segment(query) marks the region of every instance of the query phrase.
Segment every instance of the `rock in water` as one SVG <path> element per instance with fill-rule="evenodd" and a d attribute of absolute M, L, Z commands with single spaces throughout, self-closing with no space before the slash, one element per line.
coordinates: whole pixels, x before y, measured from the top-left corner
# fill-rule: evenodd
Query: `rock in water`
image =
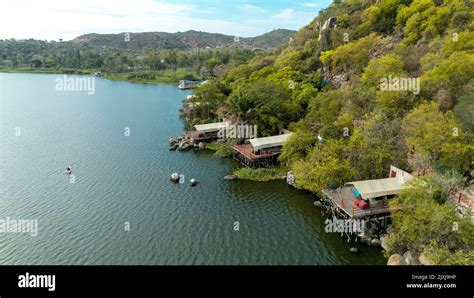
<path fill-rule="evenodd" d="M 287 184 L 289 184 L 291 186 L 295 186 L 295 177 L 292 171 L 289 171 L 286 176 L 286 180 Z"/>
<path fill-rule="evenodd" d="M 223 178 L 226 180 L 237 180 L 238 178 L 237 176 L 233 175 L 228 175 Z"/>
<path fill-rule="evenodd" d="M 196 186 L 198 182 L 197 181 L 197 180 L 193 178 L 194 179 L 190 179 L 190 185 L 192 186 Z"/>
<path fill-rule="evenodd" d="M 360 239 L 361 242 L 366 244 L 370 244 L 370 240 L 369 238 L 365 236 L 361 236 Z"/>
<path fill-rule="evenodd" d="M 387 265 L 391 266 L 396 265 L 407 265 L 404 258 L 399 254 L 393 254 L 395 255 L 391 255 L 387 263 Z"/>
<path fill-rule="evenodd" d="M 173 173 L 170 178 L 171 181 L 176 183 L 179 182 L 179 174 L 177 173 Z"/>
<path fill-rule="evenodd" d="M 381 243 L 382 242 L 378 239 L 375 238 L 371 240 L 370 243 L 371 246 L 379 246 Z"/>
<path fill-rule="evenodd" d="M 321 208 L 323 206 L 321 202 L 322 201 L 317 201 L 319 200 L 316 201 L 312 204 L 316 207 L 320 207 Z"/>

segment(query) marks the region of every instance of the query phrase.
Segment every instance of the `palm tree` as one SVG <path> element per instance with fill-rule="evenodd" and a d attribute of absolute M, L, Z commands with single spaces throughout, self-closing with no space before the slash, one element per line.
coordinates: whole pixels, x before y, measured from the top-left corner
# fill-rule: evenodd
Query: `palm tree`
<path fill-rule="evenodd" d="M 246 93 L 241 91 L 238 92 L 238 93 L 230 96 L 229 99 L 230 110 L 236 117 L 237 115 L 238 122 L 243 121 L 241 122 L 245 122 L 250 119 L 251 119 L 254 114 L 256 110 L 261 104 L 257 102 Z"/>

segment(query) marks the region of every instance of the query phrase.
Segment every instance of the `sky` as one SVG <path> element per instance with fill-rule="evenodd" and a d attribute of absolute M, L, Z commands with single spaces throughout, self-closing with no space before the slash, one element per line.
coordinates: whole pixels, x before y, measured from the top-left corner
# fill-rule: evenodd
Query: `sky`
<path fill-rule="evenodd" d="M 22 39 L 31 38 L 43 40 L 69 40 L 86 33 L 153 32 L 151 31 L 173 32 L 193 30 L 247 37 L 256 36 L 278 28 L 297 30 L 306 25 L 315 17 L 322 8 L 327 8 L 333 0 L 181 0 L 3 0 L 0 3 L 0 39 L 7 39 L 11 38 Z"/>

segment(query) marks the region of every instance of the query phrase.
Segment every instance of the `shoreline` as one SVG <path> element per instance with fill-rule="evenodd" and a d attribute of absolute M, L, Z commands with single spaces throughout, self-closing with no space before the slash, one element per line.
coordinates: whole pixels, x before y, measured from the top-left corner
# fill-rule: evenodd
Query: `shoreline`
<path fill-rule="evenodd" d="M 188 76 L 193 76 L 195 72 L 190 69 L 183 68 L 181 69 L 173 70 L 153 71 L 144 73 L 140 72 L 109 73 L 105 73 L 99 76 L 112 81 L 121 81 L 133 83 L 148 84 L 170 84 L 177 85 L 180 80 L 184 79 Z M 101 73 L 101 71 L 96 69 L 73 69 L 65 68 L 67 69 L 45 68 L 0 68 L 0 73 L 19 73 L 42 74 L 59 74 L 82 75 L 93 75 L 97 73 Z M 138 75 L 142 75 L 145 74 L 151 74 L 154 78 L 129 78 L 129 76 Z"/>

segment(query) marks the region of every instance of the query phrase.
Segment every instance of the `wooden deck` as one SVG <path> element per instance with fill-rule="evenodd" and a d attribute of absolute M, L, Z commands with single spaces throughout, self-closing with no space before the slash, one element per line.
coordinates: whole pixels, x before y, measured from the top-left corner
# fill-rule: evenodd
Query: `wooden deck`
<path fill-rule="evenodd" d="M 231 147 L 237 152 L 249 159 L 253 160 L 262 158 L 271 157 L 280 153 L 281 152 L 274 152 L 270 150 L 261 154 L 256 155 L 255 153 L 254 155 L 253 149 L 248 145 L 235 145 Z"/>
<path fill-rule="evenodd" d="M 351 218 L 361 218 L 369 216 L 381 214 L 385 214 L 389 213 L 388 205 L 371 206 L 367 209 L 362 209 L 354 204 L 354 201 L 356 198 L 352 192 L 352 188 L 349 186 L 345 186 L 336 190 L 328 189 L 324 189 L 323 191 L 327 199 L 332 205 L 337 206 L 337 208 L 347 216 Z"/>
<path fill-rule="evenodd" d="M 255 154 L 251 146 L 249 145 L 234 145 L 232 147 L 233 151 L 232 155 L 234 159 L 238 161 L 242 164 L 248 167 L 262 167 L 266 168 L 270 167 L 276 163 L 280 151 L 276 150 L 277 151 L 267 150 L 263 150 L 261 154 Z"/>

